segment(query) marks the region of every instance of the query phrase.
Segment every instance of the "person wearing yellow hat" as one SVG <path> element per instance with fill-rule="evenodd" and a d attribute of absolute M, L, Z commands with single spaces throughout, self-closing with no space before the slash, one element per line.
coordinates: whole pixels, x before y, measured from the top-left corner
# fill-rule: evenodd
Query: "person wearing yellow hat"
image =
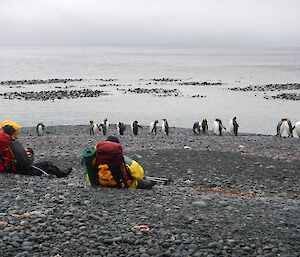
<path fill-rule="evenodd" d="M 11 136 L 12 140 L 14 140 L 16 139 L 18 134 L 19 134 L 19 130 L 23 127 L 18 124 L 14 122 L 9 120 L 6 120 L 2 122 L 0 126 L 1 126 L 2 130 L 6 130 L 7 134 L 9 134 Z"/>
<path fill-rule="evenodd" d="M 17 140 L 16 141 L 19 131 L 22 127 L 18 124 L 12 121 L 6 120 L 1 123 L 0 140 L 0 172 L 13 172 L 26 175 L 35 175 L 39 176 L 44 174 L 48 176 L 50 174 L 54 175 L 57 177 L 65 177 L 69 175 L 71 171 L 70 167 L 67 172 L 63 172 L 49 161 L 45 161 L 37 163 L 33 165 L 34 157 L 34 151 L 30 148 L 24 148 L 22 144 Z"/>

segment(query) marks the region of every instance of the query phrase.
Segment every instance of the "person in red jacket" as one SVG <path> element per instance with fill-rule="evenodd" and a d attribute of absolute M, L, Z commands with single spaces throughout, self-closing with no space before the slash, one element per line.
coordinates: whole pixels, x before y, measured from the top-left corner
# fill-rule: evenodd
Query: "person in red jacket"
<path fill-rule="evenodd" d="M 17 140 L 17 136 L 21 127 L 21 126 L 16 123 L 8 120 L 1 123 L 2 128 L 0 134 L 0 172 L 13 172 L 26 175 L 34 175 L 39 176 L 52 174 L 59 178 L 68 176 L 72 169 L 68 168 L 66 172 L 62 171 L 54 165 L 49 161 L 44 161 L 34 164 L 33 165 L 34 157 L 34 151 L 30 148 L 24 148 L 22 144 Z"/>
<path fill-rule="evenodd" d="M 12 152 L 10 148 L 11 140 L 11 138 L 12 132 L 16 131 L 10 126 L 5 126 L 0 132 L 0 172 L 8 171 L 12 172 L 16 172 L 16 164 L 13 153 Z"/>

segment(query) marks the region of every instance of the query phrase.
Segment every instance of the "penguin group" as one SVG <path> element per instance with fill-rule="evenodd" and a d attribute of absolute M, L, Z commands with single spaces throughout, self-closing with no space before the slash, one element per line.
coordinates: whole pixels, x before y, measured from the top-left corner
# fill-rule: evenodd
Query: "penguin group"
<path fill-rule="evenodd" d="M 295 126 L 292 126 L 292 122 L 287 118 L 283 118 L 278 122 L 276 130 L 277 131 L 276 135 L 277 137 L 281 137 L 285 135 L 286 135 L 289 137 L 294 137 L 293 134 L 294 129 L 295 131 L 300 140 L 300 121 L 297 121 L 295 124 Z"/>
<path fill-rule="evenodd" d="M 294 127 L 288 118 L 282 118 L 277 125 L 276 132 L 277 130 L 276 136 L 281 137 L 285 135 L 285 134 L 289 137 L 293 137 L 293 132 L 294 130 L 300 139 L 300 121 L 296 122 Z M 156 136 L 159 130 L 167 136 L 169 135 L 169 124 L 166 118 L 159 120 L 154 120 L 150 123 L 149 128 L 149 134 Z M 98 126 L 92 119 L 90 122 L 90 130 L 89 128 L 90 135 L 95 135 L 98 130 L 101 133 L 105 136 L 108 134 L 109 126 L 110 125 L 107 118 L 104 118 Z M 194 122 L 192 129 L 194 135 L 204 134 L 208 132 L 208 119 L 204 118 L 202 121 L 198 121 Z M 221 118 L 216 118 L 213 122 L 212 127 L 212 133 L 219 136 L 223 136 L 223 130 L 227 130 L 223 124 Z M 229 133 L 235 136 L 238 136 L 239 125 L 237 121 L 237 117 L 233 117 L 229 122 L 229 126 L 228 129 Z M 139 134 L 139 130 L 144 128 L 137 122 L 139 121 L 135 120 L 130 124 L 132 134 L 136 136 Z M 122 121 L 116 122 L 117 134 L 121 136 L 125 134 L 126 129 L 126 125 Z M 45 127 L 43 123 L 39 123 L 37 126 L 37 132 L 38 136 L 43 135 Z M 157 129 L 161 121 L 161 130 Z"/>
<path fill-rule="evenodd" d="M 157 135 L 157 126 L 159 122 L 159 120 L 155 120 L 151 122 L 149 128 L 149 133 L 153 135 Z M 165 119 L 162 119 L 161 130 L 164 134 L 168 136 L 169 134 L 169 125 L 167 119 L 163 118 Z"/>
<path fill-rule="evenodd" d="M 205 118 L 201 121 L 203 122 L 197 121 L 193 124 L 193 128 L 192 128 L 194 136 L 195 135 L 200 135 L 202 131 L 203 135 L 204 134 L 208 132 L 208 120 L 209 119 Z M 223 130 L 226 130 L 226 128 L 223 124 L 221 119 L 219 118 L 217 118 L 213 121 L 212 130 L 215 135 L 222 136 L 223 134 Z M 237 136 L 238 134 L 238 130 L 239 126 L 237 122 L 237 118 L 235 117 L 234 117 L 230 120 L 229 125 L 229 132 L 234 135 Z"/>
<path fill-rule="evenodd" d="M 207 133 L 208 129 L 208 121 L 205 117 L 202 121 L 203 122 L 198 121 L 193 124 L 193 131 L 194 135 L 200 135 L 201 131 L 203 132 L 201 133 Z"/>

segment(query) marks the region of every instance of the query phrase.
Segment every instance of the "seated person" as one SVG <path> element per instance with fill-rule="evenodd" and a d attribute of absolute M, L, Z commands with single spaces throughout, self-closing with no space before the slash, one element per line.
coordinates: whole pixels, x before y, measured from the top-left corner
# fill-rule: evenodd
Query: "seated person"
<path fill-rule="evenodd" d="M 58 167 L 54 166 L 50 161 L 45 161 L 37 163 L 33 165 L 34 159 L 34 151 L 30 148 L 24 148 L 22 144 L 16 139 L 22 127 L 16 123 L 12 121 L 6 120 L 1 123 L 0 140 L 0 172 L 13 172 L 26 175 L 37 175 L 37 176 L 53 174 L 57 177 L 66 177 L 72 171 L 69 169 L 65 172 L 61 171 Z"/>
<path fill-rule="evenodd" d="M 123 155 L 122 147 L 117 138 L 113 136 L 109 136 L 105 142 L 100 142 L 93 148 L 87 148 L 83 153 L 84 161 L 89 178 L 90 182 L 93 186 L 99 185 L 111 187 L 124 188 L 129 188 L 150 189 L 157 183 L 144 179 L 144 170 L 138 163 Z"/>

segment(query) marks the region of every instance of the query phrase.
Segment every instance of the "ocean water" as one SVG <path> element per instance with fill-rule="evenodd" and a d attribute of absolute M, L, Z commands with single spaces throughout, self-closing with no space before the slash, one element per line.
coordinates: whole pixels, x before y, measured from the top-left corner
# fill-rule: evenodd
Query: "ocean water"
<path fill-rule="evenodd" d="M 114 86 L 98 88 L 107 91 L 111 95 L 96 98 L 64 99 L 49 101 L 7 100 L 0 98 L 0 120 L 11 119 L 25 126 L 35 126 L 38 122 L 42 122 L 46 125 L 71 124 L 88 124 L 88 120 L 95 120 L 98 124 L 102 118 L 108 118 L 111 124 L 120 121 L 130 124 L 134 120 L 138 120 L 141 125 L 149 125 L 152 120 L 166 118 L 171 126 L 191 128 L 194 122 L 208 117 L 210 130 L 214 118 L 221 118 L 226 127 L 231 118 L 236 116 L 242 132 L 252 133 L 275 134 L 278 121 L 283 117 L 287 117 L 294 123 L 300 119 L 300 101 L 276 100 L 272 99 L 266 100 L 263 92 L 243 92 L 231 91 L 226 88 L 233 87 L 245 87 L 251 85 L 263 85 L 273 83 L 300 83 L 300 48 L 256 49 L 203 49 L 181 48 L 125 48 L 83 47 L 71 48 L 56 47 L 48 48 L 0 48 L 0 81 L 15 80 L 50 79 L 56 78 L 65 79 L 69 78 L 74 79 L 81 78 L 85 81 L 59 84 L 24 85 L 20 88 L 15 86 L 0 86 L 0 92 L 56 90 L 67 85 L 77 89 L 88 88 L 97 89 L 93 86 L 100 83 L 98 79 L 115 79 L 114 83 L 122 84 L 119 88 L 154 88 L 179 89 L 182 93 L 183 97 L 159 97 L 149 94 L 124 94 Z M 155 83 L 151 80 L 162 78 L 180 79 L 184 82 L 199 81 L 222 82 L 222 86 L 192 86 L 180 85 L 176 82 L 159 82 Z M 280 92 L 266 92 L 267 95 L 273 95 Z M 201 98 L 191 97 L 198 94 L 206 97 Z"/>

